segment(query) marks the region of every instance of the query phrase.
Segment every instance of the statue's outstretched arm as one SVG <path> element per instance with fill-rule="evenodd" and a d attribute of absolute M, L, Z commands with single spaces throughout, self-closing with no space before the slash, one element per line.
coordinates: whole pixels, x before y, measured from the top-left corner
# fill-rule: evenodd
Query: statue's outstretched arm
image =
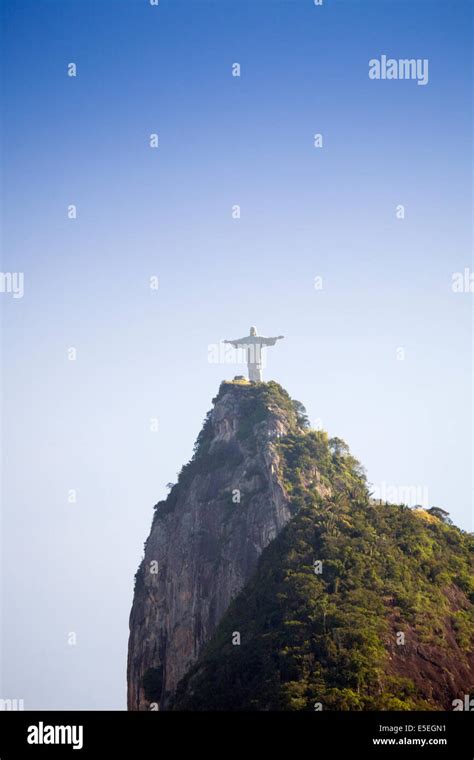
<path fill-rule="evenodd" d="M 241 342 L 238 340 L 223 340 L 223 343 L 230 344 L 234 347 L 237 348 L 238 348 Z"/>
<path fill-rule="evenodd" d="M 264 345 L 270 346 L 275 345 L 276 341 L 285 337 L 283 336 L 276 336 L 278 337 L 261 338 L 261 342 L 263 346 Z"/>

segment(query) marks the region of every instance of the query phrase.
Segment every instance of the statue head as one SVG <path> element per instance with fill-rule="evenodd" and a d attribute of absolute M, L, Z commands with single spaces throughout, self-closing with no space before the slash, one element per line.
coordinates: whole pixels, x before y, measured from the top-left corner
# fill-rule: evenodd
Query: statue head
<path fill-rule="evenodd" d="M 250 336 L 257 336 L 257 330 L 255 326 L 251 326 L 250 329 Z"/>

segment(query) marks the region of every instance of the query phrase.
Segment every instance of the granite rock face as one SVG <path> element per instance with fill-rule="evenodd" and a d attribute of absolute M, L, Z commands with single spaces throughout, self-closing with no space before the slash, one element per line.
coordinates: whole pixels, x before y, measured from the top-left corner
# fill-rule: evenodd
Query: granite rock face
<path fill-rule="evenodd" d="M 290 519 L 289 501 L 279 474 L 279 458 L 274 444 L 276 440 L 298 426 L 298 419 L 289 402 L 282 405 L 272 403 L 265 391 L 266 384 L 229 383 L 223 383 L 197 442 L 193 459 L 182 471 L 167 500 L 158 504 L 142 562 L 138 570 L 131 616 L 128 661 L 128 710 L 166 709 L 179 681 L 198 658 L 203 646 L 211 637 L 231 601 L 243 587 L 255 569 L 259 556 Z"/>

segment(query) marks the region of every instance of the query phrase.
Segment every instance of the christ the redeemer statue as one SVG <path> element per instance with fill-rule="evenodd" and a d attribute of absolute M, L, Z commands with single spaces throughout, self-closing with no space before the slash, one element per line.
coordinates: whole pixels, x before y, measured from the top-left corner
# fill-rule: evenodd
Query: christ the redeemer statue
<path fill-rule="evenodd" d="M 248 367 L 249 379 L 252 382 L 258 382 L 262 381 L 262 360 L 261 351 L 262 347 L 275 345 L 276 341 L 284 338 L 284 336 L 270 337 L 259 336 L 255 327 L 251 326 L 249 336 L 234 340 L 225 340 L 224 343 L 230 344 L 236 348 L 241 348 L 246 350 L 247 363 Z"/>

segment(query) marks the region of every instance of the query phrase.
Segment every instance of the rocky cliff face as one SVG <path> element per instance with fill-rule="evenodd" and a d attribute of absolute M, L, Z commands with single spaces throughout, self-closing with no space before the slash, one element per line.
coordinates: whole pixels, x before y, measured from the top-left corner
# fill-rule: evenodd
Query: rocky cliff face
<path fill-rule="evenodd" d="M 248 580 L 262 551 L 278 534 L 291 517 L 287 495 L 280 479 L 280 465 L 275 443 L 281 437 L 298 428 L 298 416 L 288 396 L 275 384 L 251 385 L 245 382 L 223 383 L 198 440 L 193 460 L 183 469 L 167 500 L 158 504 L 142 562 L 137 573 L 134 599 L 131 614 L 128 665 L 128 709 L 135 710 L 165 709 L 180 680 L 197 658 L 204 644 L 211 636 L 231 601 Z"/>

